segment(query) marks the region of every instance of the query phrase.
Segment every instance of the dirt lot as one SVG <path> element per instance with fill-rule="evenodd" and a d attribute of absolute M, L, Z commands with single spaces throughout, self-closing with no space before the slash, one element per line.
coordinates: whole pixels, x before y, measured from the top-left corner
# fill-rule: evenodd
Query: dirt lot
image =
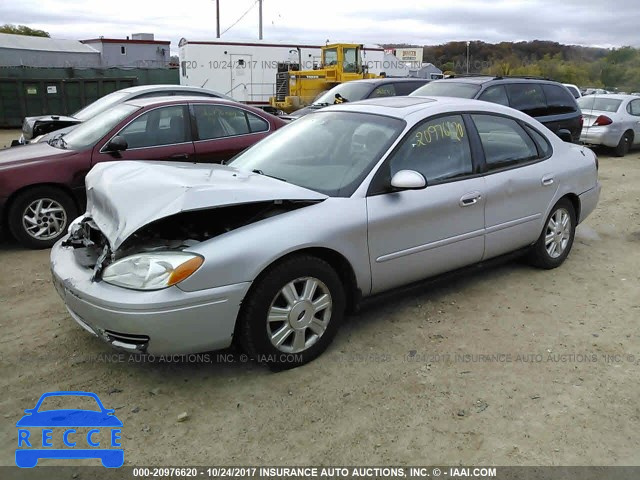
<path fill-rule="evenodd" d="M 0 246 L 1 391 L 0 465 L 12 465 L 17 433 L 15 423 L 45 390 L 85 390 L 97 393 L 124 423 L 125 465 L 268 465 L 341 464 L 640 465 L 640 330 L 640 152 L 621 159 L 600 153 L 603 191 L 598 210 L 581 226 L 569 260 L 555 271 L 542 271 L 514 262 L 433 286 L 422 287 L 375 302 L 348 321 L 327 353 L 308 366 L 277 374 L 249 363 L 175 363 L 119 361 L 111 349 L 81 329 L 67 314 L 50 281 L 47 251 L 26 251 L 6 239 Z M 182 412 L 189 413 L 187 421 L 176 421 Z"/>

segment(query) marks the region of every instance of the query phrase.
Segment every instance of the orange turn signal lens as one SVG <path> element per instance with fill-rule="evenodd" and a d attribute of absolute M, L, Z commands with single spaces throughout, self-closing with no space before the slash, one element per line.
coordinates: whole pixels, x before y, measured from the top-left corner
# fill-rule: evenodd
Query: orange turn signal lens
<path fill-rule="evenodd" d="M 184 280 L 194 273 L 202 264 L 205 260 L 201 257 L 197 256 L 181 264 L 176 268 L 171 273 L 167 282 L 167 286 L 171 286 Z"/>

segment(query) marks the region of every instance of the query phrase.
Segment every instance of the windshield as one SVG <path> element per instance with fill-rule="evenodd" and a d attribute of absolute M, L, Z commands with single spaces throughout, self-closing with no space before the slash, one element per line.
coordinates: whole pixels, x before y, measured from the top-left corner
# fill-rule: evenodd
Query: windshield
<path fill-rule="evenodd" d="M 403 129 L 405 122 L 401 120 L 377 115 L 351 112 L 331 112 L 321 111 L 301 118 L 274 133 L 235 158 L 229 165 L 238 169 L 260 173 L 331 196 L 349 196 L 353 193 Z"/>
<path fill-rule="evenodd" d="M 438 81 L 429 83 L 413 91 L 409 96 L 446 96 L 464 98 L 473 99 L 479 91 L 481 87 L 478 85 L 466 83 L 452 82 L 448 80 L 443 81 Z"/>
<path fill-rule="evenodd" d="M 351 102 L 361 100 L 367 97 L 371 90 L 371 84 L 348 82 L 346 83 L 340 84 L 321 94 L 313 103 L 315 105 L 324 105 L 328 104 L 331 105 L 335 103 L 341 103 L 344 101 L 349 101 Z M 339 94 L 343 100 L 336 102 L 336 94 Z"/>
<path fill-rule="evenodd" d="M 80 120 L 85 121 L 106 110 L 112 106 L 123 101 L 128 95 L 127 93 L 119 92 L 114 92 L 95 101 L 72 115 L 74 117 Z"/>
<path fill-rule="evenodd" d="M 582 110 L 594 110 L 608 112 L 616 112 L 620 106 L 622 102 L 622 100 L 601 97 L 591 96 L 586 96 L 579 99 L 577 103 Z"/>
<path fill-rule="evenodd" d="M 85 395 L 52 395 L 44 398 L 37 411 L 39 412 L 60 410 L 63 409 L 68 409 L 90 411 L 101 411 L 101 408 L 93 397 Z"/>
<path fill-rule="evenodd" d="M 338 56 L 337 51 L 338 50 L 334 48 L 332 49 L 328 49 L 324 50 L 324 65 L 327 66 L 337 65 Z"/>
<path fill-rule="evenodd" d="M 91 147 L 103 137 L 125 118 L 140 108 L 140 107 L 127 104 L 120 104 L 90 119 L 64 135 L 61 140 L 58 136 L 54 136 L 50 143 L 53 146 L 78 150 Z"/>

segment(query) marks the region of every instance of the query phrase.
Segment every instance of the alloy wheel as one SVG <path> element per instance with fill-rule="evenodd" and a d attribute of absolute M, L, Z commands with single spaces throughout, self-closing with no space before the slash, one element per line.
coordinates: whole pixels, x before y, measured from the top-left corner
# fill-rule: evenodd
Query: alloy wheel
<path fill-rule="evenodd" d="M 331 320 L 332 308 L 332 298 L 328 287 L 319 279 L 312 277 L 300 277 L 288 283 L 275 295 L 268 311 L 267 322 L 267 333 L 272 345 L 281 352 L 288 353 L 299 353 L 306 350 L 316 343 L 325 332 Z"/>
<path fill-rule="evenodd" d="M 545 248 L 548 254 L 552 258 L 557 258 L 561 256 L 567 247 L 571 236 L 571 231 L 572 227 L 571 222 L 571 218 L 568 211 L 563 208 L 559 208 L 551 216 L 547 225 L 545 236 Z"/>
<path fill-rule="evenodd" d="M 58 202 L 49 198 L 40 198 L 30 203 L 24 211 L 22 217 L 22 224 L 25 231 L 31 237 L 38 240 L 48 240 L 59 236 L 65 229 L 67 225 L 67 215 L 63 206 Z"/>

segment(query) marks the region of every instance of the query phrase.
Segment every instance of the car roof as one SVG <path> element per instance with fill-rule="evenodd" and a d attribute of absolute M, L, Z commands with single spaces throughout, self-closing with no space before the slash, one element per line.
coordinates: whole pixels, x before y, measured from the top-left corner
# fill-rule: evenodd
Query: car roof
<path fill-rule="evenodd" d="M 448 78 L 433 80 L 433 82 L 441 83 L 444 82 L 450 82 L 478 84 L 482 84 L 491 82 L 502 83 L 540 83 L 562 85 L 561 83 L 548 78 L 526 77 L 502 76 L 495 76 L 481 75 L 479 76 L 453 76 Z"/>
<path fill-rule="evenodd" d="M 377 84 L 393 82 L 396 83 L 407 83 L 411 82 L 418 83 L 426 83 L 432 81 L 429 79 L 416 78 L 400 77 L 386 77 L 382 78 L 368 79 L 353 80 L 348 83 L 365 84 Z"/>
<path fill-rule="evenodd" d="M 238 106 L 247 106 L 238 102 L 224 98 L 214 97 L 209 97 L 198 95 L 192 95 L 184 94 L 186 95 L 163 96 L 139 98 L 125 101 L 124 103 L 140 107 L 146 107 L 156 105 L 191 102 L 222 104 Z"/>
<path fill-rule="evenodd" d="M 601 98 L 619 100 L 634 99 L 638 99 L 638 97 L 634 95 L 628 94 L 590 94 L 592 95 L 588 95 L 585 97 L 596 98 Z"/>
<path fill-rule="evenodd" d="M 406 119 L 414 114 L 428 110 L 435 114 L 450 111 L 471 110 L 491 111 L 501 113 L 507 113 L 515 117 L 521 117 L 522 113 L 508 107 L 483 101 L 452 97 L 439 96 L 435 97 L 410 96 L 391 96 L 346 103 L 329 106 L 318 111 L 318 113 L 336 111 L 356 112 L 383 115 L 400 119 Z"/>
<path fill-rule="evenodd" d="M 142 85 L 125 88 L 117 91 L 128 93 L 141 93 L 157 91 L 168 90 L 178 90 L 193 91 L 202 90 L 206 91 L 208 90 L 198 87 L 175 84 L 154 84 L 152 85 Z"/>

